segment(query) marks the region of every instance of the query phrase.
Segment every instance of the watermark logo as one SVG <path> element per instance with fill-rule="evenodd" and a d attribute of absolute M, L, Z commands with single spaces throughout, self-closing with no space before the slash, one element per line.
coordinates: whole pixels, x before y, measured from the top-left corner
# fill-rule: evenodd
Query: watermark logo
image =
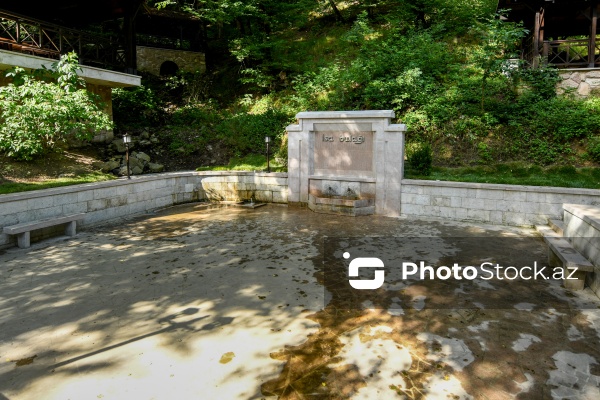
<path fill-rule="evenodd" d="M 353 259 L 349 264 L 348 269 L 348 276 L 354 278 L 359 277 L 359 268 L 379 268 L 374 271 L 374 279 L 350 279 L 349 282 L 352 287 L 359 290 L 370 290 L 379 289 L 384 284 L 385 278 L 384 264 L 381 259 L 372 257 L 361 257 Z M 350 255 L 347 251 L 343 255 L 344 259 L 349 259 Z"/>

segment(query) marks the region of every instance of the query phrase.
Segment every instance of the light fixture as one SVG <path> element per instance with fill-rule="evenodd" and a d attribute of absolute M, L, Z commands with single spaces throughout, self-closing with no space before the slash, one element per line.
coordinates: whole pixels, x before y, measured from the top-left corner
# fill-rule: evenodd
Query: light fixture
<path fill-rule="evenodd" d="M 131 135 L 127 133 L 125 133 L 123 137 L 123 143 L 125 144 L 126 150 L 126 154 L 127 174 L 127 179 L 131 179 L 130 176 L 129 149 L 129 145 L 132 141 Z"/>
<path fill-rule="evenodd" d="M 270 173 L 270 162 L 269 146 L 270 140 L 271 140 L 269 136 L 266 136 L 265 139 L 267 154 L 267 172 Z"/>

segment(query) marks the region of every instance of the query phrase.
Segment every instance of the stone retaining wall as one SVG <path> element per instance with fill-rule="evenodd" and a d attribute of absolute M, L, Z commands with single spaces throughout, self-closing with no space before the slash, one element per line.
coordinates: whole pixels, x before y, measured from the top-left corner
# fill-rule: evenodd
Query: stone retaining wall
<path fill-rule="evenodd" d="M 546 224 L 548 218 L 562 218 L 563 203 L 571 203 L 591 205 L 600 205 L 600 190 L 491 184 L 418 180 L 406 180 L 402 180 L 402 214 L 413 216 L 428 216 L 446 218 L 456 220 L 469 220 L 502 225 L 529 226 L 539 224 Z"/>
<path fill-rule="evenodd" d="M 125 179 L 5 195 L 0 195 L 0 227 L 67 214 L 85 212 L 86 216 L 80 225 L 88 226 L 181 203 L 204 200 L 219 201 L 237 201 L 253 199 L 258 202 L 288 203 L 288 177 L 286 173 L 260 173 L 227 171 L 211 172 L 187 172 L 137 176 L 129 180 Z M 404 216 L 433 217 L 505 225 L 528 226 L 547 223 L 547 218 L 562 218 L 564 203 L 600 206 L 600 190 L 450 182 L 403 179 L 402 184 L 401 211 Z M 0 233 L 0 247 L 14 244 L 15 238 Z"/>
<path fill-rule="evenodd" d="M 593 264 L 595 268 L 593 273 L 587 275 L 586 279 L 586 283 L 596 295 L 600 296 L 600 207 L 594 206 L 584 206 L 577 204 L 565 204 L 563 221 L 564 223 L 564 236 L 568 239 L 575 249 Z"/>
<path fill-rule="evenodd" d="M 582 97 L 587 97 L 594 91 L 600 90 L 600 69 L 588 68 L 584 69 L 573 69 L 565 70 L 560 72 L 560 77 L 562 81 L 558 83 L 557 93 L 562 94 L 566 92 L 571 91 Z"/>
<path fill-rule="evenodd" d="M 276 173 L 228 172 L 218 176 L 204 177 L 201 184 L 206 197 L 209 201 L 234 201 L 253 200 L 257 202 L 288 203 L 288 184 L 287 173 Z"/>
<path fill-rule="evenodd" d="M 200 52 L 158 48 L 141 46 L 137 46 L 137 66 L 138 70 L 148 72 L 159 77 L 161 66 L 164 62 L 169 61 L 174 62 L 181 71 L 190 72 L 203 72 L 206 70 L 205 59 L 205 54 Z"/>
<path fill-rule="evenodd" d="M 138 176 L 134 177 L 130 180 L 124 179 L 4 195 L 0 195 L 0 247 L 16 244 L 16 237 L 1 233 L 1 227 L 63 215 L 83 212 L 87 215 L 80 225 L 88 226 L 181 203 L 204 200 L 244 200 L 254 196 L 255 201 L 287 203 L 287 174 L 281 173 L 224 172 L 185 172 Z M 37 232 L 37 238 L 48 236 L 43 232 Z M 35 233 L 31 239 L 37 239 Z"/>

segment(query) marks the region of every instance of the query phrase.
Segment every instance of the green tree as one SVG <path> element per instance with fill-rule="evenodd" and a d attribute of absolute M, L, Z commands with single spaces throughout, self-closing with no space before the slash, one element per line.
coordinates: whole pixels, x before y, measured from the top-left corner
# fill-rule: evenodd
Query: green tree
<path fill-rule="evenodd" d="M 0 150 L 9 156 L 18 159 L 29 160 L 56 147 L 57 143 L 64 142 L 69 136 L 82 140 L 90 140 L 98 130 L 112 129 L 112 122 L 103 109 L 98 97 L 85 90 L 85 83 L 77 75 L 78 66 L 76 53 L 61 56 L 60 61 L 54 64 L 52 70 L 27 72 L 21 68 L 16 68 L 8 73 L 7 77 L 12 78 L 12 83 L 0 88 Z"/>
<path fill-rule="evenodd" d="M 483 71 L 481 83 L 481 111 L 484 112 L 485 106 L 485 99 L 486 85 L 489 79 L 494 76 L 503 73 L 509 73 L 510 69 L 510 64 L 506 63 L 508 59 L 517 57 L 516 50 L 522 39 L 528 33 L 528 29 L 523 28 L 522 23 L 509 23 L 501 20 L 502 10 L 494 17 L 489 19 L 479 27 L 479 32 L 482 38 L 482 43 L 474 52 L 474 57 L 476 62 Z"/>

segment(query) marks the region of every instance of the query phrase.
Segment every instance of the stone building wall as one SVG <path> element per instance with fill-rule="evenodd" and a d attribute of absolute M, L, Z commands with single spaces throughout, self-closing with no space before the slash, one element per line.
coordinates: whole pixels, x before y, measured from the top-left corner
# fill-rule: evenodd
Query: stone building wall
<path fill-rule="evenodd" d="M 160 74 L 161 65 L 165 62 L 170 61 L 176 64 L 179 70 L 187 72 L 204 72 L 206 68 L 205 63 L 205 53 L 188 51 L 156 48 L 141 46 L 137 46 L 137 70 L 147 72 L 159 76 Z"/>
<path fill-rule="evenodd" d="M 104 106 L 104 111 L 110 116 L 111 120 L 113 119 L 112 96 L 112 87 L 95 84 L 87 83 L 86 86 L 87 90 L 99 96 Z M 104 131 L 97 132 L 91 142 L 98 143 L 107 143 L 113 140 L 114 136 L 113 130 L 108 130 Z"/>
<path fill-rule="evenodd" d="M 587 97 L 594 91 L 600 90 L 600 71 L 599 67 L 594 69 L 576 69 L 564 70 L 559 73 L 562 81 L 558 84 L 557 91 L 558 94 L 563 94 L 568 92 L 572 92 L 582 97 Z"/>

